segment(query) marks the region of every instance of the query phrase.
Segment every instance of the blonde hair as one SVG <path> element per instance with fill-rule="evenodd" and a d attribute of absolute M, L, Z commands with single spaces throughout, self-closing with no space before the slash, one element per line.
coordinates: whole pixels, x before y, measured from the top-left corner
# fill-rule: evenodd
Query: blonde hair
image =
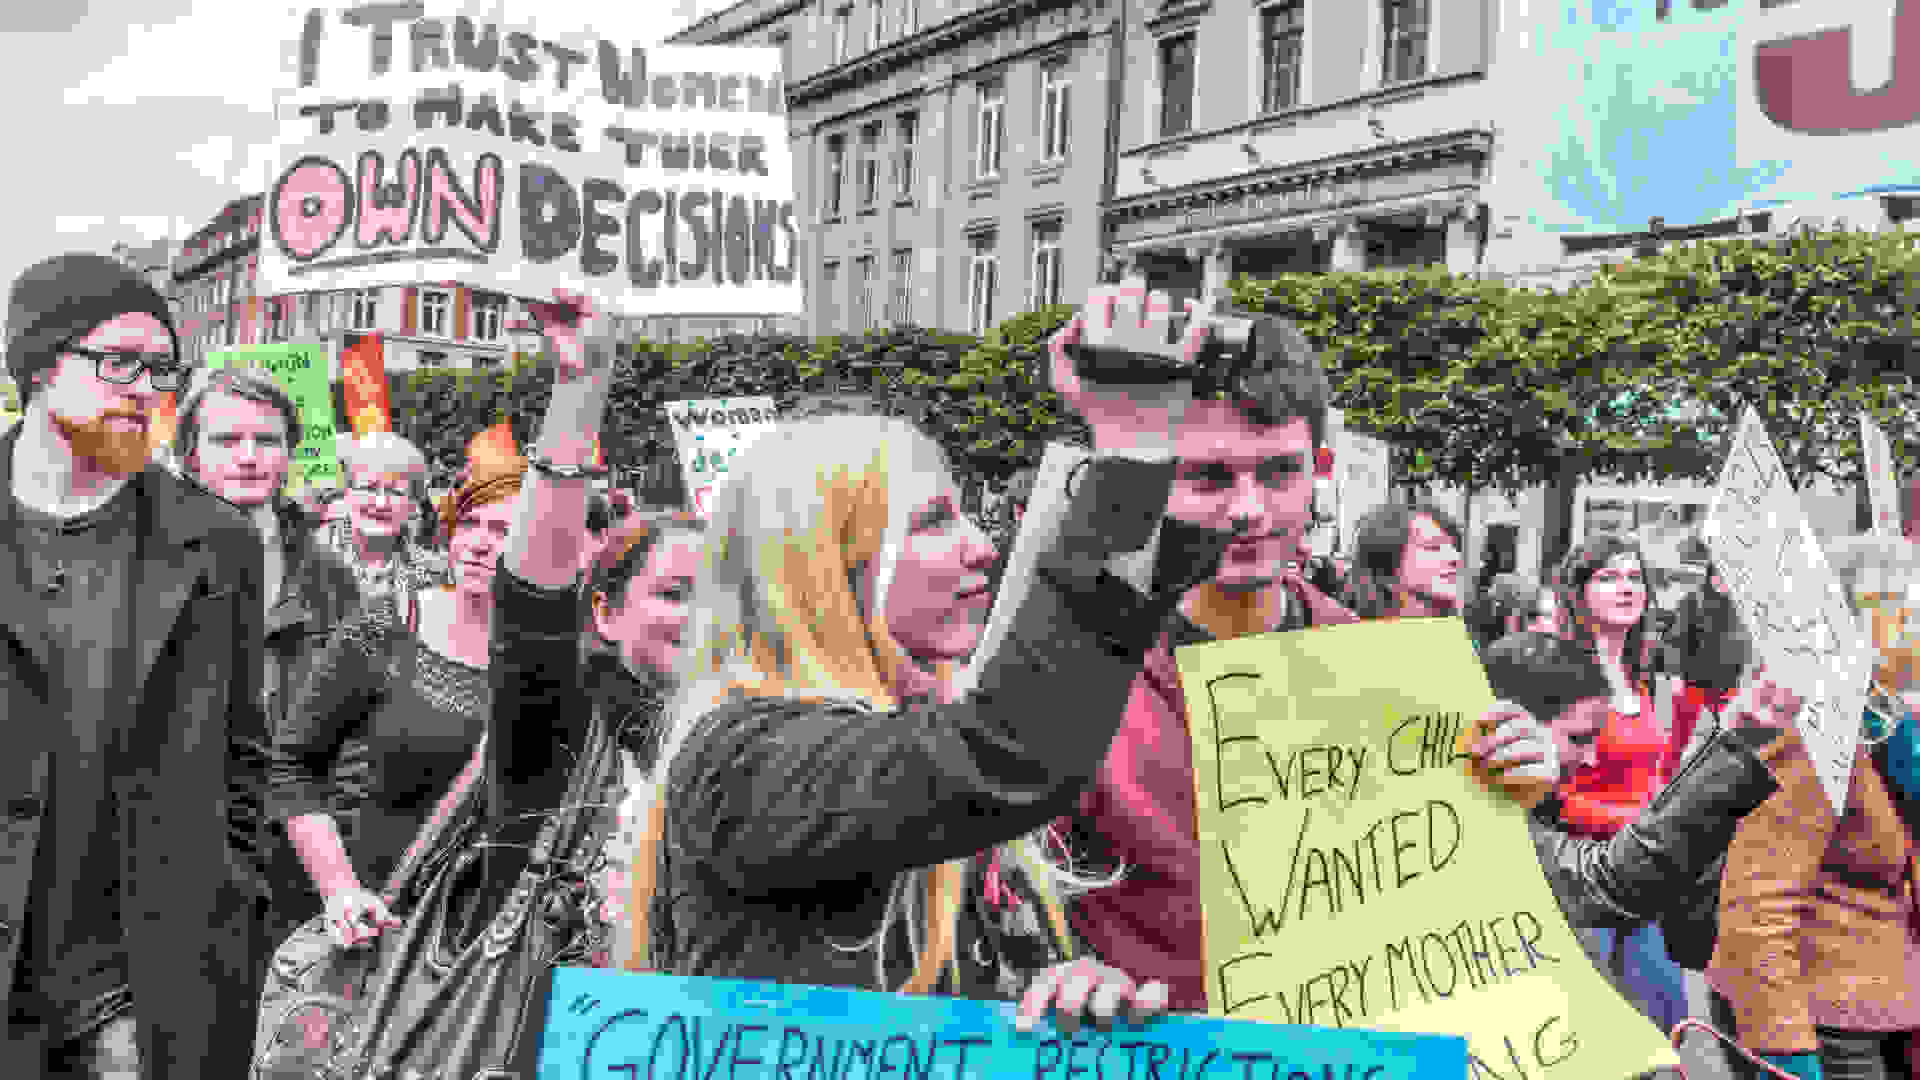
<path fill-rule="evenodd" d="M 644 797 L 632 875 L 632 954 L 626 966 L 644 971 L 651 926 L 650 907 L 665 846 L 665 798 L 672 769 L 700 720 L 733 695 L 833 701 L 882 712 L 896 707 L 895 678 L 913 662 L 884 625 L 885 599 L 910 516 L 949 469 L 938 446 L 911 425 L 893 418 L 841 414 L 785 423 L 732 460 L 728 480 L 716 500 L 693 599 L 677 694 L 665 710 L 661 750 Z M 895 925 L 903 921 L 915 965 L 901 992 L 929 993 L 953 964 L 970 860 L 957 860 L 897 875 L 874 937 L 845 948 L 874 950 L 877 987 L 886 988 L 886 944 Z M 1034 890 L 1063 949 L 1072 949 L 1061 893 L 1105 885 L 1050 861 L 1037 833 L 1001 846 L 1002 860 Z M 871 596 L 863 584 L 869 566 L 875 577 Z"/>

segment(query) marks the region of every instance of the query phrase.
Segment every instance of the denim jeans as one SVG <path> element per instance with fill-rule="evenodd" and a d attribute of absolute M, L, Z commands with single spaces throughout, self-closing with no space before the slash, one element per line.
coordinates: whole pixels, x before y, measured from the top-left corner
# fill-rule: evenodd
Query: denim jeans
<path fill-rule="evenodd" d="M 1636 1006 L 1656 1024 L 1663 1034 L 1669 1034 L 1688 1014 L 1684 973 L 1668 956 L 1663 935 L 1657 924 L 1647 923 L 1627 933 L 1606 928 L 1578 928 L 1590 954 L 1610 957 L 1610 972 Z"/>

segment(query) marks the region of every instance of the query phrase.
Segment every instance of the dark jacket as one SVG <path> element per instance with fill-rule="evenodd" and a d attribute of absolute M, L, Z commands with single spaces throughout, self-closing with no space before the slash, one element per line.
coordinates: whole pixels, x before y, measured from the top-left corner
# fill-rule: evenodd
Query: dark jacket
<path fill-rule="evenodd" d="M 957 859 L 972 861 L 957 947 L 960 964 L 942 992 L 990 998 L 1011 996 L 1034 970 L 1058 956 L 1057 948 L 1034 948 L 1042 918 L 1031 895 L 1016 908 L 993 910 L 985 895 L 982 855 L 1069 812 L 1099 767 L 1122 717 L 1131 682 L 1182 591 L 1213 574 L 1227 536 L 1164 521 L 1151 592 L 1145 596 L 1104 568 L 1112 556 L 1145 548 L 1166 501 L 1172 466 L 1098 460 L 1084 475 L 1059 535 L 1040 555 L 1036 573 L 1018 600 L 1005 639 L 983 666 L 978 689 L 952 705 L 911 702 L 891 711 L 821 701 L 749 699 L 726 702 L 699 720 L 671 769 L 659 887 L 651 899 L 651 956 L 667 973 L 893 990 L 906 980 L 914 961 L 901 932 L 889 945 L 883 980 L 869 948 L 898 875 Z"/>
<path fill-rule="evenodd" d="M 360 592 L 353 572 L 343 558 L 320 540 L 321 522 L 288 499 L 277 503 L 284 570 L 280 595 L 266 616 L 262 698 L 272 732 L 279 732 L 287 719 L 287 711 L 333 628 L 360 609 Z M 271 932 L 276 940 L 321 910 L 320 898 L 279 822 L 269 825 L 269 872 L 275 895 Z M 343 754 L 346 774 L 367 763 L 366 754 Z M 351 816 L 350 800 L 340 809 L 343 816 Z M 350 833 L 350 821 L 341 826 Z"/>
<path fill-rule="evenodd" d="M 1671 959 L 1687 970 L 1705 970 L 1711 958 L 1717 932 L 1719 888 L 1728 850 L 1740 821 L 1767 800 L 1779 787 L 1762 753 L 1783 742 L 1781 729 L 1753 728 L 1717 732 L 1655 797 L 1637 818 L 1606 840 L 1570 833 L 1560 822 L 1558 796 L 1550 796 L 1530 814 L 1529 823 L 1539 861 L 1570 924 L 1630 929 L 1650 921 L 1660 923 Z"/>
<path fill-rule="evenodd" d="M 266 731 L 259 700 L 262 556 L 257 534 L 231 506 L 191 488 L 162 468 L 149 467 L 132 480 L 140 526 L 135 607 L 130 613 L 136 693 L 129 716 L 102 718 L 146 757 L 143 765 L 113 778 L 124 822 L 122 922 L 132 996 L 148 1078 L 244 1077 L 264 961 L 264 870 L 260 864 L 262 767 Z M 40 740 L 61 725 L 46 713 L 47 630 L 36 621 L 39 604 L 11 565 L 0 564 L 0 709 L 6 723 L 7 752 L 0 753 L 0 795 L 9 810 L 0 826 L 0 977 L 13 986 L 20 926 L 47 798 L 45 779 L 50 743 Z M 0 1076 L 35 1076 L 44 1071 L 43 1046 L 0 1045 Z M 0 439 L 0 497 L 11 497 L 17 427 Z"/>

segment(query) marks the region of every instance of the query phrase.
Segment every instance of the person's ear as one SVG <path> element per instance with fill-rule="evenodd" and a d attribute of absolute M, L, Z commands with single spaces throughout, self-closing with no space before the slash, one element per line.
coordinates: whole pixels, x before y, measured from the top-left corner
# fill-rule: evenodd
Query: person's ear
<path fill-rule="evenodd" d="M 611 639 L 610 629 L 617 612 L 613 607 L 607 594 L 603 591 L 592 592 L 591 605 L 595 630 L 601 637 Z"/>

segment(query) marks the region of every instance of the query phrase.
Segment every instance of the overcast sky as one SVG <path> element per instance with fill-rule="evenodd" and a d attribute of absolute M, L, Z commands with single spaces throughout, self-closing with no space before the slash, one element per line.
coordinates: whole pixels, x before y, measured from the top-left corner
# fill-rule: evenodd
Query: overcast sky
<path fill-rule="evenodd" d="M 117 242 L 140 244 L 166 236 L 170 227 L 182 238 L 212 217 L 229 200 L 265 187 L 264 148 L 273 133 L 272 96 L 281 80 L 281 46 L 298 32 L 285 0 L 0 0 L 0 100 L 20 158 L 7 163 L 6 191 L 13 203 L 0 256 L 0 288 L 8 288 L 23 269 L 50 255 L 78 251 L 108 253 Z M 637 44 L 652 44 L 700 16 L 729 5 L 723 0 L 617 0 L 623 31 Z M 505 0 L 509 17 L 524 6 L 536 9 L 540 19 L 592 28 L 608 0 Z"/>

